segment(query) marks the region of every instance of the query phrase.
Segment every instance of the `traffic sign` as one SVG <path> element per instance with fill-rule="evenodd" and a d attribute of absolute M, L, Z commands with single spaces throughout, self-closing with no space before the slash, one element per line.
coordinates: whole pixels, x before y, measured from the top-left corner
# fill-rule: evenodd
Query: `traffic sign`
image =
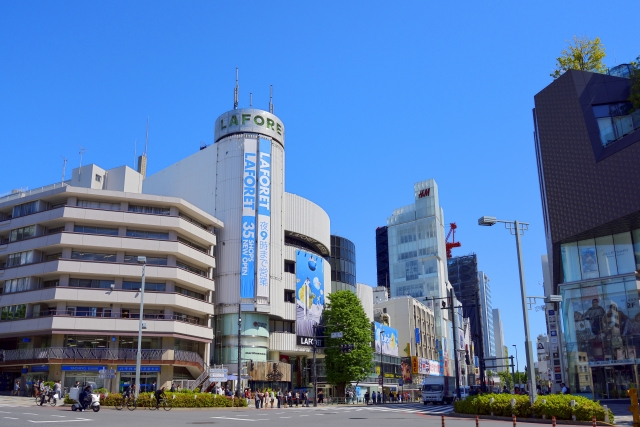
<path fill-rule="evenodd" d="M 343 332 L 332 332 L 331 334 L 331 338 L 343 338 Z"/>
<path fill-rule="evenodd" d="M 381 376 L 378 380 L 378 383 L 381 387 L 383 384 L 383 379 Z"/>

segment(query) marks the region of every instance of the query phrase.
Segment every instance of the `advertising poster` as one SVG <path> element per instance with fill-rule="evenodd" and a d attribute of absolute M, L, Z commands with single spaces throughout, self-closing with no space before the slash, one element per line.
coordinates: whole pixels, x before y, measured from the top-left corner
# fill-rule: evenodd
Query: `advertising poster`
<path fill-rule="evenodd" d="M 598 278 L 598 266 L 597 262 L 595 246 L 579 246 L 580 253 L 580 257 L 582 273 L 582 279 L 593 278 Z"/>
<path fill-rule="evenodd" d="M 431 376 L 438 376 L 442 375 L 441 372 L 441 366 L 440 362 L 432 360 L 429 360 L 429 373 L 427 373 Z"/>
<path fill-rule="evenodd" d="M 314 254 L 301 250 L 297 250 L 296 260 L 296 334 L 300 337 L 314 337 L 313 326 L 319 323 L 324 309 L 325 296 L 324 289 L 324 268 L 323 259 Z"/>
<path fill-rule="evenodd" d="M 402 359 L 401 357 L 402 379 L 405 384 L 411 384 L 412 382 L 412 362 L 411 357 L 403 357 Z"/>
<path fill-rule="evenodd" d="M 375 332 L 375 350 L 377 354 L 381 352 L 384 354 L 398 357 L 398 334 L 397 330 L 377 322 L 374 322 Z"/>
<path fill-rule="evenodd" d="M 257 229 L 258 261 L 258 276 L 257 297 L 269 298 L 270 258 L 270 228 L 271 198 L 271 141 L 269 140 L 260 138 L 259 143 L 258 196 L 258 225 Z"/>
<path fill-rule="evenodd" d="M 256 190 L 257 186 L 256 181 L 257 176 L 256 171 L 256 151 L 257 143 L 255 139 L 245 139 L 244 144 L 244 163 L 243 186 L 243 196 L 241 251 L 240 288 L 240 294 L 241 298 L 254 298 L 255 288 L 255 256 L 256 230 Z"/>

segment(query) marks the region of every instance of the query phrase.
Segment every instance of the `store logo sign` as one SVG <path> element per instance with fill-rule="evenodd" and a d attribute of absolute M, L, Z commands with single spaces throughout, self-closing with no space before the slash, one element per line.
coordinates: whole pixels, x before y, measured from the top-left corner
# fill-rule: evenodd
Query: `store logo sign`
<path fill-rule="evenodd" d="M 420 190 L 419 195 L 418 193 L 418 198 L 430 197 L 430 188 L 428 188 L 426 189 Z"/>

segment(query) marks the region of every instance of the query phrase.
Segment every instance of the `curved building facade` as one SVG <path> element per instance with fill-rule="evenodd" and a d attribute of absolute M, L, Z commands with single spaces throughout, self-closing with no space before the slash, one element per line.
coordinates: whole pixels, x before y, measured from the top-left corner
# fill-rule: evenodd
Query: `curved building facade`
<path fill-rule="evenodd" d="M 331 235 L 331 254 L 330 258 L 331 270 L 331 288 L 332 292 L 340 290 L 349 290 L 356 293 L 356 259 L 355 244 L 349 240 L 343 237 L 335 235 Z"/>

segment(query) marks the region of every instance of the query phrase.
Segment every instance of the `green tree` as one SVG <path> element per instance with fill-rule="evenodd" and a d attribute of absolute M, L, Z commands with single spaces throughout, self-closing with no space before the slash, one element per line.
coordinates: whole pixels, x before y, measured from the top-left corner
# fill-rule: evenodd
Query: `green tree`
<path fill-rule="evenodd" d="M 632 69 L 631 72 L 631 88 L 629 100 L 633 105 L 633 111 L 640 109 L 640 56 L 638 56 L 634 62 L 633 60 L 630 64 Z"/>
<path fill-rule="evenodd" d="M 561 52 L 561 56 L 557 58 L 556 68 L 551 75 L 555 80 L 567 71 L 572 69 L 600 73 L 606 72 L 606 66 L 602 63 L 603 59 L 606 55 L 604 46 L 602 45 L 599 36 L 590 41 L 587 37 L 580 37 L 574 36 L 572 45 L 571 41 L 567 41 L 569 46 Z"/>
<path fill-rule="evenodd" d="M 325 340 L 327 344 L 326 355 L 326 370 L 328 382 L 337 386 L 339 391 L 343 394 L 346 385 L 353 381 L 362 381 L 369 375 L 373 367 L 372 329 L 371 324 L 365 313 L 360 301 L 353 292 L 345 290 L 332 293 L 328 296 L 328 302 L 324 312 L 325 333 L 329 337 L 331 332 L 343 332 L 343 338 L 329 338 Z M 348 353 L 342 353 L 338 347 L 342 344 L 354 344 L 354 350 Z"/>
<path fill-rule="evenodd" d="M 513 386 L 513 378 L 511 374 L 508 372 L 504 371 L 502 372 L 498 372 L 498 374 L 501 380 L 501 385 L 506 385 L 508 390 L 512 390 Z"/>

